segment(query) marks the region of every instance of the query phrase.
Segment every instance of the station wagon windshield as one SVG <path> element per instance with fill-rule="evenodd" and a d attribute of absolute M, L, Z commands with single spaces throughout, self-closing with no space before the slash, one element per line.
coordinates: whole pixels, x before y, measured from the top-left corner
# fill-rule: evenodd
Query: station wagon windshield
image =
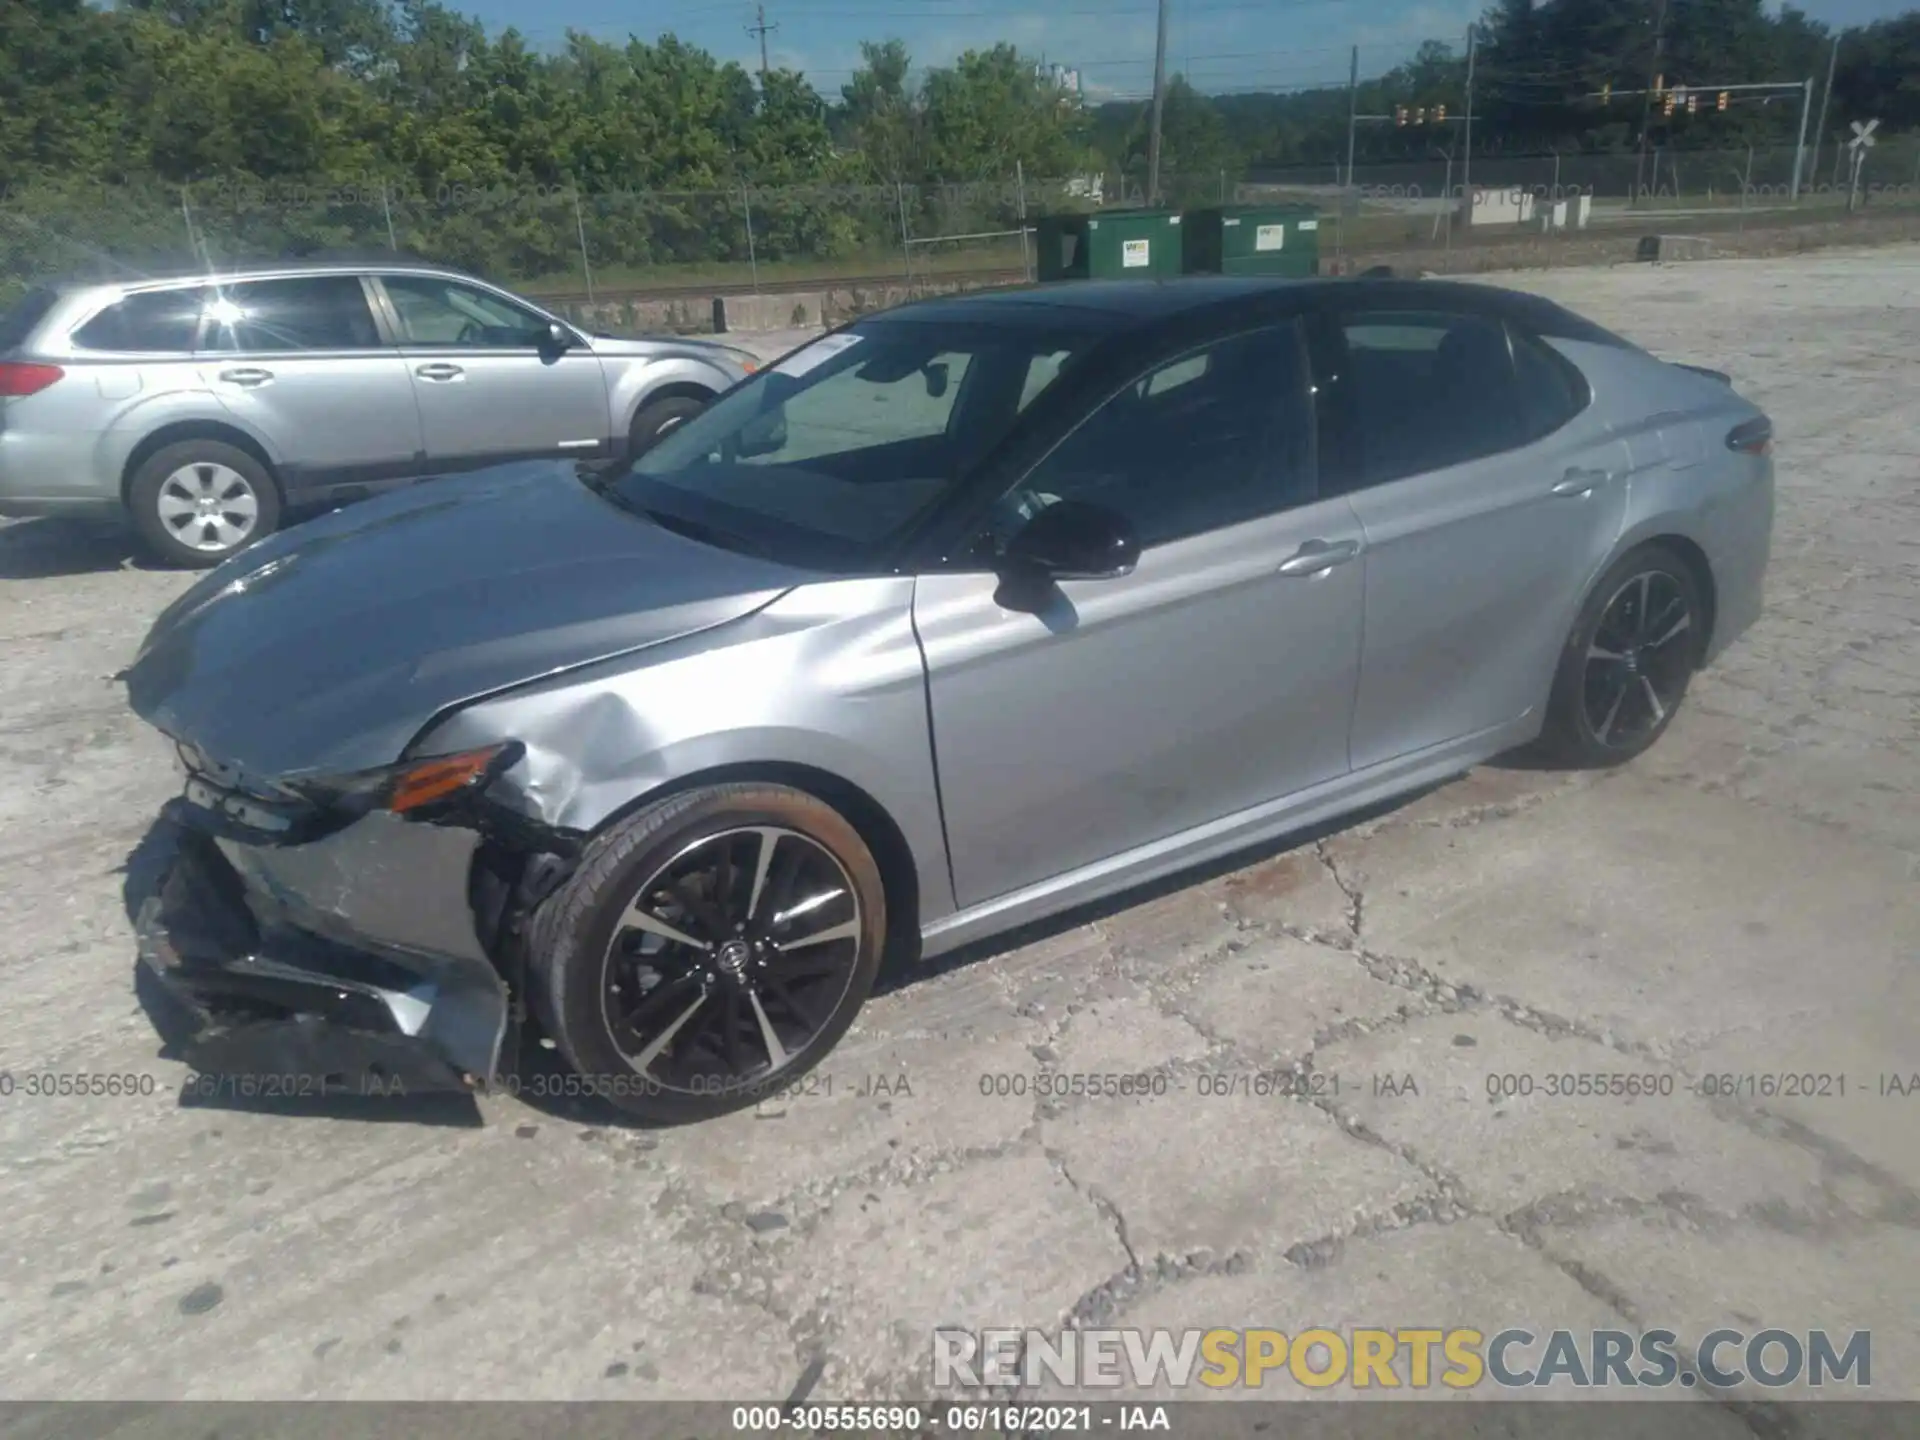
<path fill-rule="evenodd" d="M 852 327 L 805 346 L 670 432 L 607 491 L 617 503 L 705 539 L 811 569 L 862 569 L 943 495 L 965 470 L 1002 439 L 1019 415 L 1088 347 L 1090 335 L 1037 324 L 954 324 L 892 320 Z"/>

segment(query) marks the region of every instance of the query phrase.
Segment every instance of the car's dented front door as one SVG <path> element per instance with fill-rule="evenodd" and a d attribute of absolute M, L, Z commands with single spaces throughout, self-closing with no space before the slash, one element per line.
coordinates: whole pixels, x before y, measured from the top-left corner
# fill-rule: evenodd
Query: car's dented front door
<path fill-rule="evenodd" d="M 1348 729 L 1359 661 L 1362 581 L 1358 522 L 1344 499 L 1317 499 L 1305 366 L 1291 325 L 1236 337 L 1154 371 L 1101 408 L 1038 467 L 1006 502 L 1001 534 L 1016 526 L 1015 511 L 1059 497 L 1093 501 L 1125 514 L 1141 533 L 1139 567 L 1125 578 L 1064 582 L 1037 614 L 1002 607 L 991 572 L 924 574 L 917 583 L 914 618 L 927 663 L 934 744 L 958 904 L 972 906 L 1346 774 Z"/>

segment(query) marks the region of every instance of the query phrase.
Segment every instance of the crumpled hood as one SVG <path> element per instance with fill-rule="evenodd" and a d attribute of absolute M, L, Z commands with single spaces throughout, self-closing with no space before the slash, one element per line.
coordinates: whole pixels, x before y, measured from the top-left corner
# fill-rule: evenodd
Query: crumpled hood
<path fill-rule="evenodd" d="M 267 539 L 209 573 L 158 617 L 126 679 L 132 709 L 164 732 L 260 779 L 362 770 L 393 763 L 426 722 L 444 710 L 514 685 L 734 620 L 764 606 L 805 577 L 784 566 L 698 544 L 615 507 L 581 483 L 568 463 L 538 462 L 421 484 L 345 508 Z"/>

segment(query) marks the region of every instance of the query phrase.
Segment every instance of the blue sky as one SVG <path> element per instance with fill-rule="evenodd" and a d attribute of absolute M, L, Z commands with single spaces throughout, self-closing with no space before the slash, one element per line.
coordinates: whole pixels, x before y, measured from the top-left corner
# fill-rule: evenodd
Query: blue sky
<path fill-rule="evenodd" d="M 772 61 L 805 70 L 824 94 L 835 95 L 858 63 L 858 41 L 896 36 L 906 41 L 918 63 L 942 63 L 963 50 L 1005 40 L 1080 70 L 1092 94 L 1103 96 L 1135 96 L 1151 89 L 1156 0 L 765 0 Z M 1378 73 L 1407 57 L 1428 37 L 1462 42 L 1466 25 L 1484 8 L 1484 0 L 1172 0 L 1169 36 L 1170 64 L 1207 90 L 1274 88 L 1345 81 L 1350 45 L 1361 45 L 1363 73 Z M 449 0 L 496 31 L 512 23 L 541 47 L 558 46 L 569 26 L 615 42 L 634 32 L 648 39 L 668 30 L 725 58 L 758 65 L 758 41 L 745 30 L 755 19 L 750 0 L 478 0 Z M 1920 5 L 1920 0 L 1802 0 L 1800 8 L 1831 25 L 1862 23 Z"/>

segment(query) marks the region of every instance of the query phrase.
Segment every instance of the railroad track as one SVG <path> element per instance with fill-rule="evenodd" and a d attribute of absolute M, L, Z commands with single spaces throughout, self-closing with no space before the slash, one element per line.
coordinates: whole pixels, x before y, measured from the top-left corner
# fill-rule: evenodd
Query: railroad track
<path fill-rule="evenodd" d="M 977 287 L 1025 283 L 1028 277 L 1023 269 L 992 268 L 976 270 L 935 272 L 931 275 L 915 271 L 910 280 L 905 270 L 854 276 L 762 280 L 757 286 L 751 281 L 728 281 L 635 287 L 596 287 L 590 296 L 586 290 L 558 292 L 524 292 L 533 300 L 547 305 L 645 301 L 695 300 L 718 296 L 806 293 L 826 289 L 867 288 L 906 284 L 914 286 L 954 283 Z"/>

